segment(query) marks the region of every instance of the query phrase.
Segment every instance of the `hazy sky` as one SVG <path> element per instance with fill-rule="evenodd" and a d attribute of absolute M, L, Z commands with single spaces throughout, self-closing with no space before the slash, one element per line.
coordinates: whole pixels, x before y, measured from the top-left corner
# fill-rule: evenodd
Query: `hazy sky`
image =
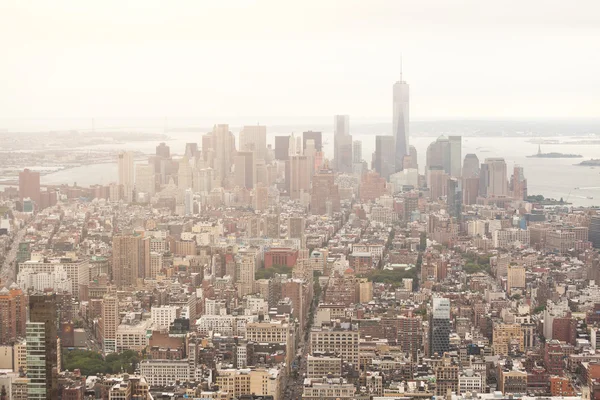
<path fill-rule="evenodd" d="M 400 52 L 404 61 L 404 77 L 411 86 L 411 118 L 600 117 L 600 2 L 596 0 L 571 2 L 550 0 L 454 1 L 449 0 L 231 1 L 80 1 L 0 1 L 0 118 L 46 118 L 113 117 L 157 118 L 240 116 L 326 116 L 343 113 L 355 118 L 374 117 L 391 120 L 392 84 L 398 79 Z"/>

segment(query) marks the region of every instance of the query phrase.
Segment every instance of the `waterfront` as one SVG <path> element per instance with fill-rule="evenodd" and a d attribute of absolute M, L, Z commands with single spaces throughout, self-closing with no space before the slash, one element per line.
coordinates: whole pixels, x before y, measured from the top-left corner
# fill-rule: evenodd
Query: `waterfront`
<path fill-rule="evenodd" d="M 568 146 L 568 152 L 583 155 L 582 159 L 562 159 L 530 158 L 526 156 L 537 153 L 538 145 L 531 142 L 531 137 L 470 137 L 463 137 L 462 156 L 468 153 L 476 153 L 481 163 L 487 157 L 504 157 L 507 163 L 508 175 L 509 179 L 515 164 L 524 167 L 530 194 L 540 194 L 547 197 L 567 200 L 578 206 L 600 206 L 600 168 L 573 165 L 583 160 L 600 157 L 600 145 L 573 144 Z M 91 164 L 50 173 L 41 177 L 42 184 L 75 184 L 86 186 L 97 184 L 106 184 L 117 181 L 117 160 L 113 163 Z M 157 141 L 137 141 L 115 144 L 106 144 L 87 146 L 77 149 L 112 152 L 121 150 L 136 151 L 149 155 L 154 154 Z M 185 144 L 191 142 L 200 143 L 202 134 L 195 132 L 171 132 L 166 143 L 170 146 L 172 154 L 182 154 L 185 148 Z M 427 147 L 436 137 L 411 137 L 411 143 L 417 149 L 420 174 L 424 172 Z M 375 135 L 354 134 L 354 139 L 362 141 L 363 159 L 370 164 L 371 156 L 375 149 Z M 333 132 L 323 132 L 323 137 L 325 156 L 329 158 L 333 157 Z M 542 152 L 559 152 L 564 150 L 560 144 L 542 144 Z M 273 145 L 275 136 L 290 134 L 290 131 L 268 132 L 267 143 Z M 551 139 L 565 139 L 570 137 L 555 137 Z M 239 130 L 235 130 L 237 139 Z"/>

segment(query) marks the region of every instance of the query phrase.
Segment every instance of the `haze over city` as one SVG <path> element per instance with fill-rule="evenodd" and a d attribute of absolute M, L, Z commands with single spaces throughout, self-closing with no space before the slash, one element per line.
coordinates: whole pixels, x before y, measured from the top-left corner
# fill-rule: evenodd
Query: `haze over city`
<path fill-rule="evenodd" d="M 132 0 L 123 2 L 3 2 L 0 14 L 0 206 L 0 400 L 427 400 L 600 400 L 600 227 L 599 5 L 595 2 L 355 1 L 189 1 L 165 2 Z"/>

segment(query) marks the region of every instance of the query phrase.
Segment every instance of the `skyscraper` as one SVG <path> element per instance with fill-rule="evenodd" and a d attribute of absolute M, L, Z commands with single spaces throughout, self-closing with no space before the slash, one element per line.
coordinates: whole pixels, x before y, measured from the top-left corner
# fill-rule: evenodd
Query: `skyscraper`
<path fill-rule="evenodd" d="M 592 244 L 593 248 L 600 248 L 600 215 L 596 215 L 591 217 L 590 221 L 589 230 L 589 239 Z"/>
<path fill-rule="evenodd" d="M 470 153 L 464 157 L 462 174 L 463 178 L 475 178 L 479 177 L 480 168 L 479 164 L 479 160 L 476 154 Z"/>
<path fill-rule="evenodd" d="M 382 178 L 389 181 L 389 177 L 394 171 L 395 166 L 394 147 L 394 138 L 391 136 L 386 136 L 378 135 L 376 138 L 376 148 L 374 158 L 374 168 Z"/>
<path fill-rule="evenodd" d="M 450 299 L 434 297 L 433 300 L 432 314 L 430 320 L 430 333 L 429 337 L 430 345 L 430 354 L 432 355 L 436 353 L 441 356 L 450 349 L 449 341 L 450 331 Z"/>
<path fill-rule="evenodd" d="M 352 155 L 353 163 L 361 163 L 362 161 L 362 141 L 358 140 L 354 140 L 352 144 L 353 147 L 352 151 Z"/>
<path fill-rule="evenodd" d="M 303 151 L 306 150 L 307 141 L 312 139 L 313 141 L 314 139 L 315 149 L 318 153 L 322 151 L 322 132 L 314 131 L 305 131 L 307 132 L 303 132 Z"/>
<path fill-rule="evenodd" d="M 123 191 L 123 197 L 125 201 L 130 202 L 132 201 L 133 190 L 134 184 L 134 173 L 133 152 L 121 152 L 118 156 L 118 183 Z"/>
<path fill-rule="evenodd" d="M 184 214 L 189 216 L 193 214 L 194 212 L 194 199 L 193 192 L 191 188 L 189 188 L 185 190 L 184 197 Z"/>
<path fill-rule="evenodd" d="M 108 354 L 116 352 L 116 331 L 119 324 L 119 304 L 118 297 L 114 294 L 108 294 L 103 296 L 101 313 L 102 317 L 102 330 L 101 328 L 103 350 L 104 354 Z"/>
<path fill-rule="evenodd" d="M 513 174 L 511 178 L 511 189 L 513 198 L 517 200 L 524 200 L 527 196 L 527 180 L 524 175 L 524 170 L 522 166 L 515 165 L 514 167 Z"/>
<path fill-rule="evenodd" d="M 403 169 L 403 162 L 404 156 L 409 154 L 409 86 L 402 78 L 402 71 L 400 75 L 400 80 L 395 83 L 393 87 L 393 122 L 392 131 L 395 142 L 395 163 L 396 167 L 394 172 L 398 171 Z"/>
<path fill-rule="evenodd" d="M 488 176 L 487 181 L 487 196 L 494 197 L 503 196 L 507 196 L 508 192 L 507 182 L 507 168 L 505 160 L 502 158 L 488 158 L 484 161 L 487 166 L 487 172 Z"/>
<path fill-rule="evenodd" d="M 144 246 L 141 237 L 133 236 L 113 236 L 112 257 L 112 268 L 113 280 L 118 287 L 131 286 L 136 286 L 138 278 L 143 277 L 144 273 Z"/>
<path fill-rule="evenodd" d="M 29 299 L 29 321 L 26 326 L 27 356 L 27 375 L 29 379 L 27 393 L 27 399 L 58 399 L 58 372 L 59 368 L 58 361 L 58 319 L 56 294 L 50 293 L 31 295 Z"/>
<path fill-rule="evenodd" d="M 462 136 L 449 136 L 450 165 L 450 169 L 449 173 L 452 177 L 457 178 L 461 177 L 462 147 Z"/>
<path fill-rule="evenodd" d="M 28 169 L 25 169 L 21 172 L 19 172 L 19 197 L 21 201 L 26 198 L 30 198 L 35 203 L 38 208 L 40 207 L 40 197 L 41 192 L 40 187 L 40 176 L 39 172 L 32 171 Z"/>
<path fill-rule="evenodd" d="M 229 176 L 231 172 L 235 150 L 235 139 L 233 135 L 229 130 L 229 126 L 226 124 L 220 124 L 214 126 L 212 134 L 215 153 L 214 169 L 215 171 L 215 179 L 223 185 Z"/>
<path fill-rule="evenodd" d="M 266 158 L 266 152 L 267 148 L 266 143 L 266 126 L 256 125 L 245 126 L 240 133 L 239 144 L 239 151 L 250 151 L 254 153 L 257 160 Z"/>
<path fill-rule="evenodd" d="M 290 136 L 275 136 L 275 159 L 280 160 L 288 160 L 289 156 Z"/>
<path fill-rule="evenodd" d="M 169 159 L 170 157 L 170 147 L 163 142 L 156 146 L 156 155 L 165 159 Z"/>
<path fill-rule="evenodd" d="M 290 199 L 296 200 L 301 198 L 301 193 L 307 193 L 310 189 L 310 182 L 308 162 L 308 158 L 305 156 L 295 155 L 297 156 L 291 156 L 289 160 L 289 177 Z"/>
<path fill-rule="evenodd" d="M 327 213 L 328 205 L 332 212 L 340 211 L 340 200 L 338 187 L 335 183 L 335 176 L 333 171 L 329 169 L 323 169 L 318 171 L 313 178 L 311 200 L 311 213 L 322 215 Z"/>
<path fill-rule="evenodd" d="M 145 193 L 150 197 L 154 195 L 156 186 L 155 169 L 154 165 L 144 164 L 139 164 L 135 166 L 136 175 L 135 180 L 135 184 L 136 192 L 141 193 Z"/>
<path fill-rule="evenodd" d="M 334 169 L 343 173 L 352 173 L 352 137 L 349 132 L 349 115 L 336 115 L 334 118 Z"/>
<path fill-rule="evenodd" d="M 235 185 L 249 189 L 251 189 L 254 187 L 254 183 L 256 179 L 256 165 L 254 157 L 255 153 L 250 151 L 245 151 L 241 152 L 237 152 L 235 158 L 234 167 Z"/>

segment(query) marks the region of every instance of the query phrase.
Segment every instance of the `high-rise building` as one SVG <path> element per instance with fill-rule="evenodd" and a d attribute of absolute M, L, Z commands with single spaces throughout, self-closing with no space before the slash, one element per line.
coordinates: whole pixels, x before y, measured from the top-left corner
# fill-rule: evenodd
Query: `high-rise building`
<path fill-rule="evenodd" d="M 600 248 L 600 215 L 595 215 L 597 216 L 592 216 L 590 220 L 589 231 L 589 239 L 592 244 L 594 248 Z"/>
<path fill-rule="evenodd" d="M 305 131 L 307 132 L 303 132 L 303 146 L 302 151 L 306 151 L 307 141 L 310 140 L 314 140 L 315 149 L 318 153 L 322 151 L 322 132 L 314 131 Z"/>
<path fill-rule="evenodd" d="M 461 177 L 462 173 L 461 169 L 462 155 L 462 136 L 449 136 L 450 166 L 450 175 L 455 178 Z"/>
<path fill-rule="evenodd" d="M 58 328 L 57 297 L 52 293 L 31 295 L 29 299 L 29 321 L 26 326 L 27 356 L 27 375 L 29 379 L 27 393 L 27 399 L 58 399 L 58 374 L 60 367 L 59 363 Z"/>
<path fill-rule="evenodd" d="M 362 141 L 358 140 L 354 140 L 352 143 L 352 155 L 353 163 L 361 163 L 362 161 Z"/>
<path fill-rule="evenodd" d="M 245 126 L 240 133 L 239 144 L 239 151 L 245 152 L 249 151 L 254 153 L 256 160 L 265 160 L 267 148 L 266 141 L 266 126 L 256 125 L 252 126 Z"/>
<path fill-rule="evenodd" d="M 376 138 L 376 150 L 375 150 L 373 167 L 382 178 L 388 181 L 390 175 L 395 172 L 394 140 L 394 136 L 386 136 L 378 135 Z"/>
<path fill-rule="evenodd" d="M 229 126 L 226 124 L 220 124 L 214 126 L 212 133 L 215 157 L 214 165 L 215 175 L 215 179 L 223 185 L 229 177 L 233 164 L 233 160 L 235 152 L 235 137 L 229 130 Z"/>
<path fill-rule="evenodd" d="M 136 174 L 135 183 L 136 193 L 144 193 L 151 197 L 155 194 L 156 182 L 155 172 L 155 168 L 153 165 L 145 164 L 138 164 L 135 168 Z"/>
<path fill-rule="evenodd" d="M 512 197 L 517 200 L 522 200 L 526 199 L 527 195 L 527 180 L 524 175 L 524 170 L 522 166 L 515 165 L 514 167 L 513 174 L 511 178 L 511 185 Z"/>
<path fill-rule="evenodd" d="M 184 155 L 190 159 L 194 159 L 195 158 L 199 155 L 198 144 L 196 143 L 186 143 L 185 151 Z"/>
<path fill-rule="evenodd" d="M 26 336 L 26 323 L 27 319 L 26 310 L 26 296 L 20 288 L 14 284 L 9 288 L 3 288 L 0 292 L 0 344 L 6 344 L 13 343 L 17 338 Z"/>
<path fill-rule="evenodd" d="M 133 199 L 134 177 L 134 167 L 133 152 L 121 152 L 118 156 L 118 185 L 122 188 L 123 194 L 123 199 L 128 202 L 131 202 Z"/>
<path fill-rule="evenodd" d="M 393 120 L 392 133 L 395 140 L 395 163 L 396 167 L 394 172 L 400 171 L 403 167 L 403 160 L 405 155 L 409 155 L 409 86 L 402 78 L 402 72 L 399 79 L 393 86 Z"/>
<path fill-rule="evenodd" d="M 327 213 L 328 207 L 333 212 L 340 212 L 340 199 L 338 186 L 335 183 L 335 175 L 333 171 L 329 169 L 322 169 L 316 173 L 313 179 L 311 197 L 311 212 L 314 214 L 322 215 Z"/>
<path fill-rule="evenodd" d="M 119 301 L 117 296 L 113 294 L 106 294 L 102 300 L 102 308 L 101 312 L 102 318 L 102 324 L 101 329 L 103 350 L 104 354 L 108 354 L 116 352 L 116 333 L 119 322 Z"/>
<path fill-rule="evenodd" d="M 352 137 L 349 132 L 349 115 L 336 115 L 334 118 L 334 169 L 342 173 L 352 173 Z"/>
<path fill-rule="evenodd" d="M 476 204 L 477 197 L 479 193 L 479 177 L 472 177 L 468 178 L 462 178 L 463 204 L 468 205 Z"/>
<path fill-rule="evenodd" d="M 126 236 L 117 236 L 113 236 L 112 257 L 112 268 L 113 280 L 118 287 L 131 286 L 136 286 L 138 278 L 143 277 L 145 269 L 144 262 L 144 246 L 141 237 L 125 235 Z"/>
<path fill-rule="evenodd" d="M 485 163 L 480 164 L 479 179 L 479 195 L 485 197 L 488 195 L 489 177 L 489 165 Z"/>
<path fill-rule="evenodd" d="M 426 172 L 433 169 L 441 168 L 447 175 L 451 175 L 451 145 L 449 139 L 444 136 L 440 136 L 428 146 L 426 156 Z"/>
<path fill-rule="evenodd" d="M 292 216 L 288 218 L 288 238 L 293 239 L 303 239 L 305 232 L 305 218 L 298 216 Z"/>
<path fill-rule="evenodd" d="M 234 163 L 234 171 L 235 169 L 234 177 L 234 181 L 236 186 L 244 187 L 248 189 L 252 189 L 254 187 L 254 183 L 256 179 L 256 172 L 255 153 L 251 151 L 244 151 L 242 152 L 237 152 Z"/>
<path fill-rule="evenodd" d="M 429 336 L 430 352 L 431 355 L 435 354 L 442 355 L 450 349 L 449 339 L 450 333 L 450 300 L 446 298 L 433 297 L 433 301 L 432 314 L 430 320 L 430 332 Z"/>
<path fill-rule="evenodd" d="M 487 166 L 487 196 L 493 197 L 506 196 L 508 195 L 507 167 L 504 158 L 488 158 L 484 161 Z"/>
<path fill-rule="evenodd" d="M 308 158 L 305 156 L 295 155 L 297 156 L 290 156 L 289 163 L 289 178 L 290 198 L 294 200 L 300 199 L 302 193 L 308 193 L 310 189 L 310 178 L 309 173 Z"/>
<path fill-rule="evenodd" d="M 470 153 L 465 156 L 463 164 L 462 176 L 466 179 L 473 178 L 478 178 L 480 171 L 479 160 L 476 154 Z"/>
<path fill-rule="evenodd" d="M 275 159 L 280 160 L 286 160 L 289 158 L 290 136 L 275 136 Z"/>
<path fill-rule="evenodd" d="M 28 169 L 25 169 L 21 172 L 19 172 L 19 197 L 21 201 L 26 198 L 30 198 L 35 203 L 38 208 L 40 207 L 40 199 L 41 195 L 40 184 L 40 176 L 39 172 L 32 171 Z"/>
<path fill-rule="evenodd" d="M 359 193 L 361 201 L 374 201 L 382 195 L 387 193 L 388 191 L 386 180 L 382 177 L 375 171 L 371 171 L 361 176 L 361 180 L 359 188 Z"/>
<path fill-rule="evenodd" d="M 521 289 L 525 289 L 526 285 L 526 274 L 525 267 L 521 265 L 509 265 L 507 269 L 507 291 L 510 296 L 512 294 L 512 290 L 516 288 Z"/>
<path fill-rule="evenodd" d="M 184 214 L 189 216 L 190 215 L 194 214 L 194 197 L 193 192 L 191 188 L 189 188 L 185 190 L 184 197 Z"/>
<path fill-rule="evenodd" d="M 193 183 L 192 179 L 193 173 L 190 163 L 189 158 L 185 155 L 179 160 L 178 177 L 177 185 L 181 192 L 183 192 L 187 189 L 192 187 Z"/>
<path fill-rule="evenodd" d="M 460 221 L 462 214 L 462 203 L 463 197 L 462 192 L 461 181 L 455 178 L 451 178 L 447 180 L 447 192 L 446 194 L 448 211 L 450 215 Z"/>
<path fill-rule="evenodd" d="M 170 157 L 170 147 L 163 142 L 156 146 L 156 155 L 165 159 L 169 159 Z"/>

